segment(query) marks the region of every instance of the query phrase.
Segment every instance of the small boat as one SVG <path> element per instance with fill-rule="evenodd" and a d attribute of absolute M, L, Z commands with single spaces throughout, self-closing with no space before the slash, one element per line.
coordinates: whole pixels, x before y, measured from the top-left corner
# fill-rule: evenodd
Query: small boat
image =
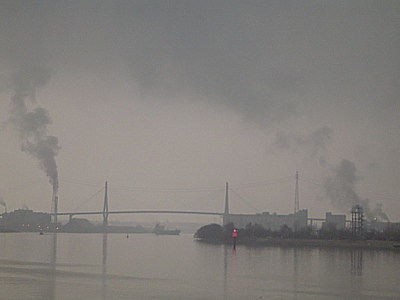
<path fill-rule="evenodd" d="M 154 229 L 154 233 L 157 235 L 179 235 L 181 231 L 182 230 L 177 229 L 173 230 L 167 230 L 166 231 L 165 226 L 158 224 L 157 223 Z"/>

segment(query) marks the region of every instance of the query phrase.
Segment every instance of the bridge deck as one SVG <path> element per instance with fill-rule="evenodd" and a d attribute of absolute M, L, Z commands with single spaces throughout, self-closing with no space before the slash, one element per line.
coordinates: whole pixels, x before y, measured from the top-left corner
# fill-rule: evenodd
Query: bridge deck
<path fill-rule="evenodd" d="M 220 216 L 224 215 L 224 213 L 216 212 L 207 212 L 187 211 L 165 210 L 132 210 L 130 211 L 109 211 L 107 215 L 114 214 L 153 214 L 151 213 L 158 214 L 186 214 L 207 215 L 216 215 Z M 93 211 L 91 212 L 62 212 L 57 213 L 57 216 L 63 216 L 84 215 L 102 215 L 105 213 L 102 211 Z"/>

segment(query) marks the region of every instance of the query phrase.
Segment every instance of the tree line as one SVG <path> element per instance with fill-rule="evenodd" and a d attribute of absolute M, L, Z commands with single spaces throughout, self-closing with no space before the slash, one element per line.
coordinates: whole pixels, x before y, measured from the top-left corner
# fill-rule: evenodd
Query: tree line
<path fill-rule="evenodd" d="M 269 238 L 306 239 L 342 240 L 348 240 L 353 239 L 353 234 L 351 228 L 337 228 L 336 224 L 332 223 L 324 224 L 320 229 L 316 229 L 310 226 L 299 228 L 295 230 L 287 225 L 282 225 L 280 230 L 273 230 L 264 228 L 262 225 L 249 223 L 243 228 L 236 228 L 238 233 L 238 239 L 245 241 L 245 240 Z M 204 241 L 215 242 L 230 242 L 232 239 L 232 232 L 235 227 L 233 223 L 228 223 L 223 226 L 216 224 L 209 224 L 202 227 L 197 230 L 194 236 L 196 238 Z M 400 241 L 400 228 L 399 224 L 388 224 L 387 229 L 380 230 L 363 228 L 361 236 L 360 234 L 361 239 L 370 240 L 395 241 Z"/>

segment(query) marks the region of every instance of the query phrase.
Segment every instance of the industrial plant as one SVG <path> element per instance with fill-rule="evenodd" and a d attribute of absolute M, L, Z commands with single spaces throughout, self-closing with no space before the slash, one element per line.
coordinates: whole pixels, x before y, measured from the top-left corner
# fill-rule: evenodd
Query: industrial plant
<path fill-rule="evenodd" d="M 299 209 L 299 195 L 298 172 L 296 172 L 296 179 L 294 209 L 293 213 L 285 214 L 281 214 L 266 212 L 251 214 L 238 214 L 229 212 L 228 183 L 226 183 L 225 199 L 225 208 L 223 213 L 209 212 L 160 210 L 154 211 L 117 211 L 113 212 L 108 210 L 107 181 L 105 184 L 105 189 L 103 211 L 91 212 L 58 212 L 58 182 L 54 179 L 52 201 L 52 209 L 51 213 L 35 212 L 27 208 L 21 209 L 8 213 L 4 201 L 5 212 L 1 214 L 0 223 L 0 232 L 63 232 L 86 233 L 150 233 L 153 231 L 139 225 L 137 226 L 111 226 L 107 223 L 109 214 L 133 214 L 142 213 L 149 214 L 153 213 L 217 215 L 221 217 L 223 226 L 231 224 L 237 228 L 244 228 L 249 225 L 253 225 L 257 224 L 267 230 L 274 231 L 278 231 L 285 227 L 295 232 L 307 229 L 315 231 L 326 228 L 333 228 L 336 230 L 347 230 L 351 232 L 352 238 L 357 239 L 361 239 L 365 238 L 365 232 L 369 230 L 382 232 L 388 229 L 396 231 L 400 231 L 400 223 L 381 222 L 376 219 L 371 221 L 365 219 L 363 207 L 358 204 L 353 206 L 351 212 L 351 220 L 346 220 L 346 214 L 333 214 L 327 211 L 324 218 L 309 218 L 307 209 Z M 93 224 L 87 219 L 75 217 L 79 215 L 103 215 L 103 222 L 97 225 Z M 69 222 L 65 224 L 60 223 L 57 217 L 61 215 L 69 217 Z"/>

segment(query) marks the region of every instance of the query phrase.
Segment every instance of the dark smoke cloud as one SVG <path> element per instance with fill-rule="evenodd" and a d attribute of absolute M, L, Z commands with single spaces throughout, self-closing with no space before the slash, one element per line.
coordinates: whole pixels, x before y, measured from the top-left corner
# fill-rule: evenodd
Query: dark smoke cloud
<path fill-rule="evenodd" d="M 383 212 L 383 204 L 379 203 L 377 203 L 372 211 L 372 214 L 373 218 L 380 218 L 389 222 L 389 219 L 386 213 Z"/>
<path fill-rule="evenodd" d="M 310 96 L 329 99 L 326 95 L 333 94 L 339 97 L 337 90 L 348 91 L 342 87 L 349 86 L 362 97 L 351 97 L 347 94 L 342 98 L 369 99 L 368 91 L 379 96 L 370 98 L 380 107 L 383 103 L 396 103 L 396 91 L 386 84 L 371 84 L 371 80 L 378 82 L 384 79 L 377 66 L 394 64 L 390 59 L 398 55 L 397 47 L 392 47 L 398 38 L 396 3 L 378 6 L 371 3 L 345 4 L 311 2 L 307 4 L 298 2 L 274 1 L 231 1 L 227 3 L 220 1 L 109 1 L 99 0 L 94 3 L 90 1 L 9 1 L 0 4 L 1 35 L 5 37 L 4 47 L 0 47 L 0 55 L 13 63 L 50 60 L 57 67 L 65 67 L 94 72 L 105 72 L 116 67 L 122 72 L 129 74 L 142 93 L 158 95 L 161 100 L 184 92 L 205 100 L 214 105 L 226 107 L 240 114 L 245 119 L 254 123 L 269 126 L 295 117 L 302 105 L 310 103 Z M 384 70 L 387 77 L 398 78 L 397 68 Z"/>
<path fill-rule="evenodd" d="M 371 209 L 369 204 L 370 200 L 367 198 L 361 198 L 356 191 L 356 186 L 360 178 L 357 173 L 357 169 L 354 162 L 346 159 L 343 159 L 338 166 L 335 167 L 332 176 L 326 178 L 325 184 L 324 186 L 326 195 L 327 195 L 331 203 L 335 208 L 349 212 L 354 205 L 358 204 L 362 206 L 366 217 L 369 221 L 378 218 L 386 221 L 390 221 L 382 209 L 382 204 L 376 204 L 375 208 Z"/>
<path fill-rule="evenodd" d="M 327 146 L 332 142 L 333 129 L 326 127 L 322 127 L 308 134 L 302 135 L 293 133 L 281 132 L 277 132 L 275 139 L 275 145 L 278 149 L 295 151 L 300 150 L 305 150 L 306 154 L 305 155 L 305 160 L 312 160 L 317 159 L 321 163 L 325 163 L 327 159 Z"/>
<path fill-rule="evenodd" d="M 35 104 L 35 92 L 47 83 L 53 72 L 44 67 L 47 63 L 59 71 L 81 76 L 109 74 L 109 70 L 119 70 L 122 79 L 127 74 L 133 85 L 144 94 L 149 94 L 160 101 L 178 98 L 183 95 L 194 101 L 201 99 L 211 105 L 229 109 L 248 121 L 268 130 L 276 128 L 288 120 L 294 123 L 304 112 L 324 121 L 317 124 L 311 120 L 310 125 L 318 129 L 313 132 L 301 134 L 282 132 L 276 135 L 275 146 L 292 151 L 302 151 L 306 160 L 328 165 L 327 151 L 334 131 L 323 125 L 330 124 L 340 135 L 340 128 L 322 118 L 328 115 L 343 121 L 349 115 L 355 123 L 360 118 L 378 122 L 379 126 L 386 126 L 382 117 L 399 111 L 399 44 L 399 1 L 368 2 L 264 1 L 133 1 L 32 1 L 0 1 L 0 56 L 1 72 L 19 70 L 12 78 L 11 118 L 19 133 L 23 150 L 38 159 L 40 165 L 55 187 L 57 167 L 55 157 L 60 149 L 57 138 L 46 134 L 47 125 L 51 124 L 49 113 L 39 106 L 29 109 L 28 104 Z M 370 202 L 360 198 L 354 190 L 358 179 L 348 182 L 335 173 L 326 181 L 348 190 L 346 195 L 340 195 L 344 200 L 335 200 L 340 208 L 351 206 L 340 202 Z M 390 145 L 396 150 L 394 126 L 387 122 Z M 379 215 L 379 204 L 372 212 Z M 332 197 L 341 193 L 330 190 Z M 0 92 L 5 86 L 0 81 Z M 390 156 L 392 162 L 398 158 Z"/>
<path fill-rule="evenodd" d="M 38 89 L 43 87 L 51 77 L 52 71 L 40 65 L 32 65 L 21 69 L 14 74 L 11 79 L 10 84 L 13 91 L 13 96 L 11 97 L 10 120 L 18 132 L 21 144 L 21 150 L 29 154 L 38 160 L 40 168 L 46 173 L 54 190 L 58 185 L 58 175 L 57 166 L 55 158 L 60 150 L 59 142 L 57 138 L 47 133 L 47 126 L 52 123 L 49 112 L 40 106 L 30 109 L 29 107 L 36 104 L 36 100 L 35 96 Z"/>

